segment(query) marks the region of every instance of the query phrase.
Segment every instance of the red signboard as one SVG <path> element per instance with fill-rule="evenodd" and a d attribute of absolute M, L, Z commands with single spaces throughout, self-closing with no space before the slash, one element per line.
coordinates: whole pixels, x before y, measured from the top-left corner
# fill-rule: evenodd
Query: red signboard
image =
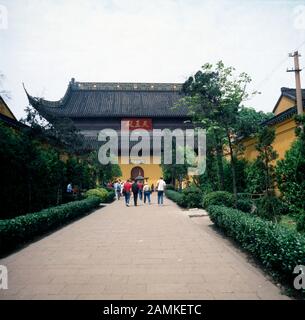
<path fill-rule="evenodd" d="M 150 118 L 126 118 L 121 120 L 121 126 L 122 130 L 127 130 L 128 126 L 129 127 L 129 131 L 136 130 L 134 129 L 139 129 L 152 130 L 152 119 Z"/>

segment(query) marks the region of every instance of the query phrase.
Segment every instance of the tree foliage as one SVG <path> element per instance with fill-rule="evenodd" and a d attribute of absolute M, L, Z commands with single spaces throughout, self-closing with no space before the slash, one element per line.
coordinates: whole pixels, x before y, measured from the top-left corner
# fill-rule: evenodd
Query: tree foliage
<path fill-rule="evenodd" d="M 298 126 L 296 130 L 297 139 L 289 150 L 285 153 L 285 158 L 277 162 L 276 173 L 277 181 L 280 192 L 281 191 L 283 198 L 289 205 L 291 210 L 296 211 L 300 211 L 305 210 L 305 141 L 305 135 L 304 131 L 302 127 L 305 123 L 305 116 L 297 116 L 296 119 Z"/>
<path fill-rule="evenodd" d="M 257 158 L 259 164 L 263 171 L 265 182 L 265 193 L 268 194 L 270 190 L 272 192 L 274 189 L 275 176 L 274 173 L 274 166 L 273 162 L 277 159 L 278 155 L 274 149 L 272 145 L 274 141 L 275 137 L 275 129 L 267 126 L 263 126 L 257 135 L 257 142 L 255 147 L 259 154 Z"/>
<path fill-rule="evenodd" d="M 187 97 L 183 101 L 188 107 L 191 115 L 195 124 L 204 128 L 210 133 L 214 140 L 215 151 L 217 156 L 218 172 L 221 189 L 224 190 L 224 174 L 222 158 L 223 156 L 223 145 L 227 145 L 229 154 L 231 159 L 232 181 L 232 189 L 237 199 L 236 173 L 236 156 L 238 152 L 237 147 L 232 144 L 242 128 L 240 117 L 241 103 L 248 98 L 248 94 L 246 90 L 247 86 L 251 80 L 249 76 L 245 73 L 235 74 L 235 69 L 232 67 L 225 67 L 221 60 L 215 67 L 211 64 L 205 64 L 200 71 L 186 81 L 183 86 L 183 90 Z"/>
<path fill-rule="evenodd" d="M 102 166 L 98 161 L 96 153 L 82 154 L 81 156 L 69 155 L 67 161 L 62 161 L 62 154 L 63 150 L 55 147 L 47 143 L 45 139 L 32 130 L 15 130 L 0 124 L 0 146 L 1 150 L 0 157 L 1 177 L 0 200 L 0 219 L 14 217 L 23 214 L 36 211 L 68 201 L 74 200 L 66 193 L 66 185 L 71 182 L 73 186 L 77 186 L 79 192 L 83 190 L 95 187 L 98 181 L 103 182 L 102 177 L 106 177 L 107 181 L 112 179 L 114 175 L 121 175 L 117 165 Z"/>
<path fill-rule="evenodd" d="M 193 164 L 195 165 L 195 160 L 196 156 L 193 151 L 188 148 L 183 148 L 179 147 L 176 150 L 176 145 L 174 142 L 172 150 L 172 163 L 170 164 L 165 163 L 164 152 L 162 153 L 161 158 L 161 167 L 163 174 L 165 180 L 170 183 L 174 186 L 176 185 L 176 181 L 178 180 L 178 186 L 180 190 L 182 187 L 182 181 L 188 177 L 188 169 Z M 176 161 L 177 154 L 184 159 L 184 164 L 177 164 Z M 189 162 L 186 160 L 189 158 Z M 190 161 L 193 159 L 194 161 Z"/>
<path fill-rule="evenodd" d="M 242 106 L 239 111 L 238 116 L 236 127 L 236 133 L 237 137 L 246 137 L 257 134 L 260 128 L 260 125 L 265 121 L 269 119 L 274 116 L 272 113 L 267 113 L 267 114 L 261 111 L 257 112 L 255 109 Z"/>
<path fill-rule="evenodd" d="M 37 135 L 39 135 L 49 142 L 48 143 L 59 146 L 69 153 L 78 154 L 83 152 L 85 148 L 84 141 L 84 136 L 80 132 L 75 126 L 71 119 L 62 117 L 53 117 L 51 122 L 48 121 L 40 115 L 38 111 L 29 106 L 25 110 L 26 114 L 25 118 L 21 119 L 21 122 L 31 127 L 32 131 Z"/>
<path fill-rule="evenodd" d="M 247 193 L 256 194 L 263 194 L 265 190 L 265 184 L 264 171 L 262 162 L 256 159 L 255 160 L 248 162 L 245 168 L 245 174 L 246 186 L 245 190 Z"/>

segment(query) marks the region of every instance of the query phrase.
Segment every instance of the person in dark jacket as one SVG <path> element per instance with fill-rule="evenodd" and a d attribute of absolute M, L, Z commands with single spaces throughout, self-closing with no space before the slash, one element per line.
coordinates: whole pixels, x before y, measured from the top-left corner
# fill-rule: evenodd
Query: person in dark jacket
<path fill-rule="evenodd" d="M 138 198 L 139 187 L 136 181 L 133 181 L 132 185 L 132 189 L 134 201 L 134 206 L 137 206 L 137 202 Z"/>

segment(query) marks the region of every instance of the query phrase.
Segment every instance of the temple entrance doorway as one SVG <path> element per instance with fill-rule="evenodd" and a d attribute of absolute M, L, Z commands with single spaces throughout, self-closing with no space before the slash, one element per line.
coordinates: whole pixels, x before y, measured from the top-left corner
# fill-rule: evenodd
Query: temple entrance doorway
<path fill-rule="evenodd" d="M 140 176 L 144 177 L 144 172 L 143 168 L 139 167 L 141 166 L 135 166 L 137 167 L 133 167 L 131 171 L 131 177 L 132 179 L 136 179 L 139 175 Z"/>

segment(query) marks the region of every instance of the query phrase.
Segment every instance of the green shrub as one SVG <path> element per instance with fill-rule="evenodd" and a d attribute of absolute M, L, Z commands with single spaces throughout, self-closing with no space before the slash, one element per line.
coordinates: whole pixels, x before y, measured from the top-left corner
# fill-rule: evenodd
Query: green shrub
<path fill-rule="evenodd" d="M 167 190 L 175 190 L 175 187 L 171 184 L 167 184 L 166 187 Z"/>
<path fill-rule="evenodd" d="M 230 193 L 225 191 L 217 191 L 206 194 L 203 198 L 202 205 L 205 208 L 209 207 L 211 205 L 223 205 L 227 207 L 233 207 L 234 205 L 234 198 L 233 194 Z"/>
<path fill-rule="evenodd" d="M 253 205 L 253 201 L 250 199 L 238 199 L 237 202 L 237 209 L 238 209 L 244 212 L 250 213 L 252 211 Z"/>
<path fill-rule="evenodd" d="M 207 194 L 208 193 L 213 192 L 214 188 L 213 190 L 213 185 L 208 181 L 204 181 L 200 184 L 200 188 L 203 194 Z"/>
<path fill-rule="evenodd" d="M 222 206 L 210 206 L 208 209 L 211 220 L 229 236 L 236 240 L 240 245 L 254 256 L 267 268 L 274 274 L 281 276 L 283 280 L 288 281 L 292 285 L 294 276 L 293 271 L 296 265 L 305 265 L 305 238 L 296 231 L 288 229 L 286 227 L 267 221 L 232 208 L 226 208 Z"/>
<path fill-rule="evenodd" d="M 113 189 L 106 192 L 108 193 L 107 195 L 106 202 L 109 203 L 113 202 L 115 198 L 115 192 Z"/>
<path fill-rule="evenodd" d="M 305 232 L 305 212 L 303 209 L 298 216 L 297 223 L 297 227 L 296 225 L 297 230 L 301 232 Z"/>
<path fill-rule="evenodd" d="M 52 230 L 72 220 L 82 216 L 94 208 L 98 206 L 100 202 L 100 198 L 96 197 L 88 197 L 88 198 L 80 201 L 76 201 L 49 208 L 38 212 L 17 217 L 12 219 L 0 220 L 0 255 L 13 249 L 19 245 L 36 237 Z"/>
<path fill-rule="evenodd" d="M 101 201 L 107 203 L 108 201 L 108 191 L 106 189 L 102 188 L 96 188 L 94 189 L 90 189 L 85 193 L 85 197 L 93 197 L 91 196 L 99 197 Z"/>
<path fill-rule="evenodd" d="M 236 159 L 235 157 L 235 164 L 236 184 L 237 192 L 241 192 L 245 190 L 246 186 L 246 179 L 245 172 L 247 165 L 247 161 L 244 159 Z M 233 180 L 232 173 L 232 168 L 231 161 L 226 160 L 225 159 L 223 163 L 224 169 L 224 190 L 233 193 L 233 189 L 232 178 Z"/>
<path fill-rule="evenodd" d="M 198 208 L 202 206 L 202 199 L 203 195 L 202 190 L 194 186 L 191 186 L 184 189 L 183 189 L 182 193 L 182 197 L 179 199 L 178 204 L 183 207 L 190 208 Z"/>
<path fill-rule="evenodd" d="M 182 193 L 177 191 L 171 190 L 167 190 L 166 189 L 165 194 L 167 197 L 168 198 L 173 201 L 177 203 L 181 202 L 180 201 L 183 197 Z"/>
<path fill-rule="evenodd" d="M 302 155 L 302 146 L 301 142 L 297 140 L 292 146 L 286 153 L 284 159 L 278 161 L 275 170 L 276 174 L 278 187 L 281 192 L 284 201 L 288 203 L 290 207 L 291 212 L 301 209 L 305 210 L 305 159 Z"/>
<path fill-rule="evenodd" d="M 288 213 L 288 209 L 286 205 L 277 197 L 273 195 L 266 195 L 261 198 L 257 200 L 256 199 L 256 204 L 257 208 L 255 212 L 257 215 L 265 219 L 272 220 L 277 220 L 279 216 Z"/>
<path fill-rule="evenodd" d="M 265 188 L 265 176 L 263 167 L 261 161 L 257 160 L 255 160 L 248 163 L 245 168 L 245 172 L 246 186 L 245 191 L 254 194 L 261 194 L 264 192 Z"/>

